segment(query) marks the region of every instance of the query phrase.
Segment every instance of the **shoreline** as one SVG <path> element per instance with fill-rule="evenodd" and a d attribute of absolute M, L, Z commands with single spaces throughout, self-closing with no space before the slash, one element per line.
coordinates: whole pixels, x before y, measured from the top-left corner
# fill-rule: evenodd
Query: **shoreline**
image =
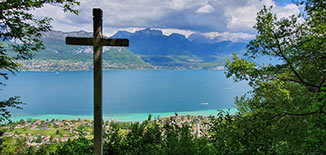
<path fill-rule="evenodd" d="M 175 65 L 170 67 L 169 64 L 153 65 L 149 63 L 133 63 L 129 64 L 121 63 L 112 63 L 108 61 L 103 61 L 103 70 L 136 70 L 149 69 L 153 70 L 160 69 L 179 70 L 192 69 L 199 70 L 197 69 L 208 70 L 225 70 L 225 62 L 200 62 L 196 63 L 186 62 L 180 63 L 181 66 Z M 92 70 L 92 59 L 82 61 L 80 60 L 68 60 L 46 59 L 48 60 L 40 59 L 33 59 L 31 60 L 20 60 L 17 62 L 23 66 L 20 70 L 29 71 L 83 71 Z M 65 65 L 58 66 L 58 63 Z"/>
<path fill-rule="evenodd" d="M 218 66 L 215 68 L 204 69 L 202 68 L 162 68 L 159 67 L 155 68 L 148 68 L 130 69 L 103 69 L 103 71 L 128 71 L 145 70 L 161 70 L 176 71 L 193 70 L 198 71 L 196 70 L 209 71 L 224 71 L 226 70 L 224 66 Z M 17 72 L 15 73 L 24 72 L 80 72 L 78 71 L 85 72 L 91 72 L 94 70 L 92 69 L 88 69 L 86 70 L 20 70 Z"/>
<path fill-rule="evenodd" d="M 162 118 L 164 117 L 175 116 L 175 112 L 176 113 L 180 116 L 190 115 L 193 116 L 212 116 L 217 115 L 220 111 L 226 112 L 230 112 L 228 113 L 233 114 L 237 112 L 237 108 L 231 108 L 229 109 L 217 109 L 207 110 L 191 111 L 173 112 L 151 113 L 140 113 L 118 114 L 103 114 L 103 120 L 108 120 L 124 122 L 141 122 L 148 119 L 149 114 L 153 115 L 152 116 L 152 119 Z M 56 114 L 50 114 L 28 115 L 29 114 L 22 115 L 16 114 L 16 117 L 14 113 L 10 119 L 13 121 L 18 121 L 21 119 L 27 120 L 28 118 L 35 119 L 44 120 L 48 119 L 49 120 L 53 119 L 64 120 L 75 120 L 80 119 L 85 120 L 83 119 L 93 120 L 93 114 L 87 115 L 78 115 Z"/>

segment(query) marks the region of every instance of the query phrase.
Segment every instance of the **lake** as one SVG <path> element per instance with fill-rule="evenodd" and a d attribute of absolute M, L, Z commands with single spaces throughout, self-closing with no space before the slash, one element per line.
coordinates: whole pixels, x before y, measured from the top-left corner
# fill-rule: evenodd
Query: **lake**
<path fill-rule="evenodd" d="M 149 115 L 147 113 L 153 113 L 157 115 L 166 113 L 167 115 L 174 114 L 174 112 L 191 112 L 198 111 L 202 113 L 215 111 L 219 109 L 235 108 L 234 99 L 235 96 L 240 96 L 249 90 L 248 86 L 245 82 L 235 83 L 230 79 L 226 79 L 223 71 L 193 70 L 120 70 L 116 71 L 103 71 L 103 113 L 107 116 L 117 117 L 119 119 L 129 116 L 132 121 L 132 115 L 139 114 Z M 73 71 L 71 72 L 21 72 L 14 76 L 10 76 L 9 80 L 5 81 L 7 85 L 1 93 L 1 97 L 17 96 L 21 96 L 21 100 L 26 103 L 23 110 L 11 110 L 15 116 L 24 117 L 36 116 L 59 117 L 75 116 L 76 117 L 91 117 L 93 113 L 93 71 Z"/>

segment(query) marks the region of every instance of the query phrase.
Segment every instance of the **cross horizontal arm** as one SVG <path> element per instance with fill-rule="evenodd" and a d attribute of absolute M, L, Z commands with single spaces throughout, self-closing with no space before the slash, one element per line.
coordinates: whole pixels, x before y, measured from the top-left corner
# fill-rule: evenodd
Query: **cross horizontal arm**
<path fill-rule="evenodd" d="M 93 45 L 93 38 L 76 37 L 66 37 L 66 44 L 71 45 Z"/>
<path fill-rule="evenodd" d="M 66 44 L 73 45 L 94 45 L 93 40 L 93 38 L 77 37 L 66 37 Z M 111 39 L 101 38 L 100 45 L 101 46 L 129 46 L 129 40 L 127 39 Z"/>

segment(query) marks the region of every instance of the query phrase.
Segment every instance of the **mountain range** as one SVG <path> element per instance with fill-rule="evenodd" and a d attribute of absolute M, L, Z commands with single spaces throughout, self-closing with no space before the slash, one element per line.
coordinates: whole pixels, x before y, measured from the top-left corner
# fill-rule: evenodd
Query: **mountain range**
<path fill-rule="evenodd" d="M 233 52 L 239 52 L 244 50 L 247 43 L 239 42 L 234 43 L 230 41 L 217 41 L 213 39 L 210 39 L 200 34 L 196 33 L 192 34 L 187 38 L 181 34 L 173 33 L 170 35 L 165 35 L 159 30 L 153 30 L 148 28 L 141 30 L 134 32 L 136 33 L 132 33 L 125 31 L 119 31 L 110 38 L 126 38 L 130 40 L 130 45 L 128 49 L 134 53 L 140 55 L 158 56 L 175 55 L 192 55 L 196 56 L 206 62 L 214 61 L 217 54 L 218 55 L 222 55 L 229 54 Z"/>
<path fill-rule="evenodd" d="M 161 32 L 163 31 L 147 28 L 133 33 L 125 31 L 119 31 L 109 38 L 125 38 L 130 40 L 130 46 L 126 48 L 120 47 L 103 47 L 103 60 L 110 64 L 122 65 L 141 66 L 140 68 L 148 67 L 161 68 L 184 68 L 209 69 L 224 65 L 226 59 L 230 58 L 231 53 L 244 51 L 247 43 L 242 42 L 220 41 L 217 39 L 210 39 L 200 34 L 191 34 L 188 38 L 181 34 L 173 33 L 170 35 L 165 35 Z M 88 61 L 92 60 L 92 52 L 93 48 L 90 46 L 74 46 L 65 44 L 65 37 L 69 36 L 76 37 L 92 37 L 92 33 L 84 31 L 63 32 L 61 31 L 53 31 L 44 33 L 41 39 L 47 48 L 38 52 L 33 55 L 33 60 L 54 60 L 77 61 Z"/>

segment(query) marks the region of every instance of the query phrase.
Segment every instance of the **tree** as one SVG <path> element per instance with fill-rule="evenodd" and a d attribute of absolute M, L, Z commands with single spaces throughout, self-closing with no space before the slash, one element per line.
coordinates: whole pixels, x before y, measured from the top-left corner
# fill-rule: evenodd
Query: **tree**
<path fill-rule="evenodd" d="M 19 122 L 21 124 L 25 124 L 25 120 L 24 119 L 20 119 Z"/>
<path fill-rule="evenodd" d="M 276 15 L 272 13 L 272 7 L 269 8 L 265 7 L 258 13 L 256 25 L 254 27 L 257 31 L 256 38 L 249 42 L 244 58 L 240 58 L 234 54 L 233 60 L 227 62 L 226 66 L 227 70 L 226 77 L 233 77 L 234 81 L 247 80 L 252 88 L 247 94 L 237 99 L 236 103 L 244 121 L 238 121 L 247 125 L 241 133 L 255 137 L 257 140 L 262 138 L 270 140 L 269 151 L 276 153 L 289 151 L 299 153 L 325 153 L 326 149 L 326 144 L 324 140 L 326 137 L 326 119 L 325 115 L 326 111 L 326 25 L 326 1 L 322 0 L 297 1 L 297 5 L 303 5 L 305 9 L 303 13 L 286 18 L 278 19 Z M 278 61 L 278 63 L 258 65 L 245 59 L 250 58 L 254 59 L 261 56 L 266 56 Z M 263 135 L 258 135 L 253 132 L 256 128 L 265 129 L 259 133 Z M 270 132 L 267 134 L 262 134 L 266 132 Z M 238 128 L 241 128 L 240 123 Z"/>
<path fill-rule="evenodd" d="M 68 141 L 64 142 L 58 144 L 56 149 L 54 153 L 55 154 L 69 155 L 72 154 L 80 154 L 84 155 L 93 154 L 93 142 L 90 140 L 84 137 L 78 137 L 78 139 L 73 140 L 69 139 Z"/>
<path fill-rule="evenodd" d="M 19 97 L 17 96 L 14 97 L 10 97 L 10 98 L 6 100 L 0 101 L 0 122 L 7 120 L 9 120 L 10 115 L 11 117 L 9 110 L 6 108 L 12 108 L 23 109 L 19 106 L 23 104 L 23 102 L 21 102 Z"/>
<path fill-rule="evenodd" d="M 26 0 L 22 1 L 16 0 L 5 0 L 0 2 L 0 71 L 0 75 L 4 80 L 8 80 L 8 72 L 14 73 L 18 71 L 20 66 L 15 60 L 26 59 L 32 59 L 32 53 L 45 48 L 42 42 L 39 38 L 41 37 L 43 32 L 47 32 L 51 30 L 50 22 L 52 19 L 47 17 L 42 19 L 37 18 L 29 11 L 42 7 L 46 4 L 54 5 L 62 8 L 66 12 L 71 12 L 78 15 L 78 10 L 73 8 L 80 3 L 75 0 Z M 21 109 L 22 102 L 20 101 L 20 97 L 16 96 L 8 99 L 2 100 L 2 102 L 0 98 L 0 122 L 9 119 L 10 113 L 7 108 L 9 107 Z M 3 82 L 0 81 L 0 86 L 6 86 Z"/>

